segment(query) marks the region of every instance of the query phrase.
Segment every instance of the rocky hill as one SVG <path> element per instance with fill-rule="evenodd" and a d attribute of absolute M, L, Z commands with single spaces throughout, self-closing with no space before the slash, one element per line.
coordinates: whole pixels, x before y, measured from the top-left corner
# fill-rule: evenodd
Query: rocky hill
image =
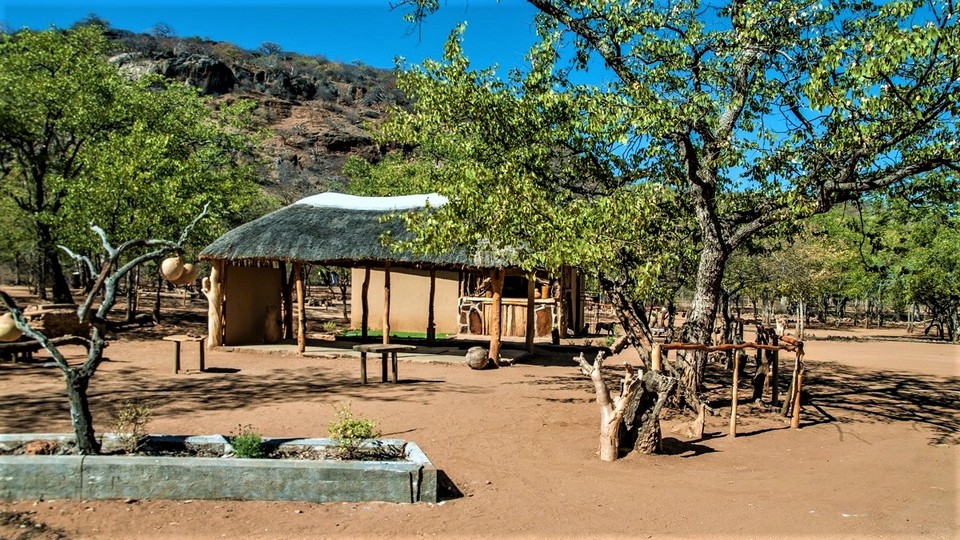
<path fill-rule="evenodd" d="M 269 136 L 262 144 L 263 160 L 260 181 L 266 190 L 286 203 L 328 189 L 342 189 L 346 180 L 340 170 L 351 154 L 374 159 L 382 154 L 365 126 L 380 121 L 389 105 L 407 106 L 406 98 L 396 89 L 396 77 L 392 72 L 358 64 L 340 64 L 321 57 L 288 53 L 269 43 L 254 51 L 243 50 L 230 43 L 158 34 L 140 34 L 110 29 L 107 34 L 116 46 L 111 61 L 133 76 L 156 73 L 191 84 L 215 99 L 230 100 L 240 98 L 253 99 L 257 104 L 255 115 L 260 128 L 265 128 Z"/>

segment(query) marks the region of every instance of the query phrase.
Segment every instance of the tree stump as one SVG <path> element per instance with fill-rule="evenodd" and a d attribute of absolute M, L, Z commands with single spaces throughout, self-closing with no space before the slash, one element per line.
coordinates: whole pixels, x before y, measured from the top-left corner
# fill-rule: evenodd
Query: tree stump
<path fill-rule="evenodd" d="M 662 438 L 659 417 L 660 411 L 669 396 L 677 387 L 676 379 L 651 370 L 644 373 L 640 380 L 640 391 L 635 394 L 630 402 L 624 415 L 624 423 L 627 433 L 634 439 L 633 447 L 636 452 L 643 454 L 652 454 L 660 451 Z"/>
<path fill-rule="evenodd" d="M 660 410 L 668 397 L 677 388 L 677 380 L 654 371 L 641 373 L 625 363 L 626 372 L 618 395 L 614 396 L 602 376 L 604 354 L 601 350 L 592 365 L 588 363 L 582 353 L 573 360 L 579 364 L 582 373 L 590 378 L 595 388 L 596 400 L 601 409 L 599 456 L 602 461 L 613 461 L 619 458 L 619 448 L 632 446 L 636 451 L 646 454 L 654 453 L 660 449 L 661 435 L 659 416 Z"/>

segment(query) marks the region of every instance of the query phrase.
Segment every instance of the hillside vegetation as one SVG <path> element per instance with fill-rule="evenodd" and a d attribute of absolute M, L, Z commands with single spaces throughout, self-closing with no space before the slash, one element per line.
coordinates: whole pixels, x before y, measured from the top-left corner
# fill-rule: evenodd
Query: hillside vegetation
<path fill-rule="evenodd" d="M 396 86 L 396 77 L 392 72 L 359 64 L 343 64 L 330 61 L 321 56 L 308 56 L 283 51 L 275 44 L 265 43 L 256 51 L 244 50 L 230 43 L 174 36 L 160 28 L 149 35 L 111 29 L 106 32 L 116 49 L 111 52 L 111 61 L 132 78 L 155 73 L 190 84 L 217 100 L 251 99 L 258 104 L 254 112 L 259 128 L 265 130 L 266 138 L 262 144 L 263 160 L 258 180 L 268 192 L 288 203 L 303 196 L 330 189 L 343 189 L 345 181 L 340 168 L 351 154 L 376 160 L 381 152 L 364 125 L 382 120 L 389 105 L 407 106 L 407 100 Z"/>

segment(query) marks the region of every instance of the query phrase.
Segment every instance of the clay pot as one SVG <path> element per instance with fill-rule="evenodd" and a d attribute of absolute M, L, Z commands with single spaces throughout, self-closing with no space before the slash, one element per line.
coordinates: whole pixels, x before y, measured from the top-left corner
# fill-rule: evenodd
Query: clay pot
<path fill-rule="evenodd" d="M 194 264 L 186 263 L 183 266 L 183 273 L 176 279 L 170 281 L 175 285 L 182 286 L 192 284 L 196 280 L 197 274 L 197 269 Z"/>
<path fill-rule="evenodd" d="M 184 264 L 182 259 L 179 255 L 175 257 L 171 257 L 163 260 L 160 266 L 160 270 L 163 277 L 170 282 L 174 282 L 182 276 L 184 272 Z"/>
<path fill-rule="evenodd" d="M 0 342 L 10 342 L 15 341 L 22 336 L 22 332 L 16 325 L 11 313 L 4 313 L 0 318 Z"/>

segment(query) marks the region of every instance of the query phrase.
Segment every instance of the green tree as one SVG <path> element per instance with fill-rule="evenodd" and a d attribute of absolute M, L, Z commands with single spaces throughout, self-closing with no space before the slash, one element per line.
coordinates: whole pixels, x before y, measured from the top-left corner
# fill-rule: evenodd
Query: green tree
<path fill-rule="evenodd" d="M 542 217 L 529 222 L 530 230 L 563 230 L 570 206 L 552 190 L 516 189 L 528 182 L 516 153 L 549 153 L 564 149 L 592 174 L 580 174 L 582 190 L 597 183 L 629 192 L 641 183 L 661 185 L 684 200 L 685 214 L 697 224 L 700 250 L 692 306 L 680 337 L 684 342 L 710 342 L 726 264 L 733 252 L 772 225 L 802 219 L 869 192 L 907 185 L 955 190 L 957 176 L 937 176 L 950 187 L 930 181 L 934 172 L 957 167 L 960 157 L 955 119 L 960 93 L 960 38 L 952 2 L 895 1 L 879 5 L 868 2 L 790 0 L 772 3 L 753 0 L 736 0 L 715 8 L 696 1 L 660 1 L 528 0 L 539 12 L 536 23 L 540 35 L 525 79 L 543 87 L 540 100 L 521 100 L 504 116 L 497 97 L 516 92 L 517 84 L 500 86 L 488 76 L 477 76 L 476 83 L 490 90 L 491 113 L 477 119 L 464 114 L 451 123 L 449 114 L 430 110 L 442 93 L 457 97 L 463 88 L 433 62 L 412 70 L 416 81 L 433 80 L 419 91 L 416 123 L 400 110 L 394 124 L 411 132 L 432 125 L 435 132 L 459 128 L 459 122 L 487 122 L 476 133 L 486 141 L 503 137 L 513 152 L 491 157 L 502 165 L 485 188 L 465 193 L 464 205 L 504 210 L 502 215 L 487 210 L 491 228 L 531 211 Z M 698 402 L 706 356 L 698 353 L 680 358 L 683 392 L 690 402 Z M 541 121 L 542 135 L 526 141 L 508 139 L 517 116 Z M 436 0 L 408 0 L 409 16 L 418 21 L 440 6 Z M 609 82 L 600 86 L 580 84 L 576 71 L 601 69 Z M 462 54 L 451 47 L 446 66 L 467 68 Z M 566 129 L 556 130 L 555 108 L 563 109 Z M 556 174 L 558 187 L 577 175 Z M 393 133 L 400 144 L 409 142 L 401 128 Z M 447 150 L 453 157 L 464 151 L 453 143 Z M 573 61 L 554 68 L 562 56 Z"/>
<path fill-rule="evenodd" d="M 909 300 L 926 307 L 931 317 L 931 326 L 939 327 L 943 338 L 952 341 L 960 341 L 960 219 L 955 212 L 951 214 L 929 214 L 915 224 L 912 233 L 912 239 L 916 247 L 907 254 L 905 264 L 907 271 L 905 277 L 905 288 Z"/>
<path fill-rule="evenodd" d="M 37 245 L 52 281 L 54 302 L 72 301 L 57 247 L 62 242 L 88 252 L 100 243 L 85 225 L 101 222 L 110 238 L 160 237 L 177 233 L 206 201 L 213 215 L 224 220 L 241 213 L 257 193 L 249 157 L 250 141 L 230 122 L 239 122 L 250 105 L 240 104 L 215 110 L 191 89 L 155 78 L 128 81 L 106 59 L 109 45 L 98 26 L 86 25 L 67 31 L 22 31 L 3 37 L 0 48 L 0 197 L 12 199 L 35 230 Z M 215 226 L 206 235 L 216 234 Z"/>
<path fill-rule="evenodd" d="M 540 69 L 506 83 L 496 80 L 491 71 L 473 72 L 463 60 L 456 31 L 447 48 L 447 63 L 431 62 L 400 77 L 399 87 L 417 97 L 412 115 L 399 110 L 375 133 L 381 142 L 399 148 L 376 167 L 354 161 L 344 170 L 352 177 L 351 190 L 364 194 L 398 194 L 436 190 L 452 201 L 433 213 L 404 215 L 419 239 L 405 248 L 438 252 L 455 245 L 497 254 L 506 264 L 557 271 L 562 265 L 576 265 L 597 275 L 615 302 L 622 303 L 621 322 L 636 331 L 628 334 L 638 346 L 651 343 L 644 305 L 632 299 L 658 297 L 663 290 L 675 295 L 680 280 L 659 288 L 661 274 L 670 274 L 682 259 L 667 243 L 681 243 L 691 235 L 677 206 L 683 203 L 673 190 L 645 181 L 629 186 L 619 185 L 613 170 L 620 165 L 615 142 L 602 145 L 583 137 L 579 110 L 571 96 L 554 91 L 548 78 L 554 55 L 548 46 L 534 50 Z"/>

